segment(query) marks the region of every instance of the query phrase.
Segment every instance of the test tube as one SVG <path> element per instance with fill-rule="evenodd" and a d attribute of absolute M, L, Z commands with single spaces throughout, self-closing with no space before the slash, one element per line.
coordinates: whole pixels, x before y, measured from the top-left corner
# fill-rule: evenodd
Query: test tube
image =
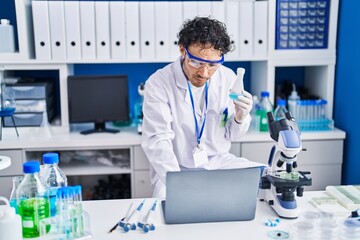
<path fill-rule="evenodd" d="M 64 187 L 62 197 L 63 195 L 64 212 L 63 216 L 64 226 L 64 232 L 66 235 L 67 236 L 73 236 L 74 232 L 74 199 L 73 201 L 74 196 L 74 192 L 72 187 Z"/>
<path fill-rule="evenodd" d="M 73 187 L 74 189 L 74 198 L 75 212 L 76 210 L 75 216 L 76 222 L 75 227 L 75 231 L 77 236 L 82 236 L 84 233 L 84 227 L 82 205 L 82 187 L 79 185 L 77 185 Z"/>

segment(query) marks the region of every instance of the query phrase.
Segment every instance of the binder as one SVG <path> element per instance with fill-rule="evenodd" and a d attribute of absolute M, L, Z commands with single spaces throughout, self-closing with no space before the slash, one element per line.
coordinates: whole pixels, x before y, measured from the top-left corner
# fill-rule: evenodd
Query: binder
<path fill-rule="evenodd" d="M 226 23 L 228 32 L 230 36 L 231 41 L 233 44 L 233 51 L 227 54 L 229 58 L 234 59 L 238 58 L 239 56 L 239 2 L 231 1 L 227 1 L 229 2 L 225 2 L 226 6 L 225 23 Z"/>
<path fill-rule="evenodd" d="M 95 1 L 95 28 L 96 38 L 95 36 L 96 42 L 96 53 L 97 59 L 110 59 L 110 25 L 109 6 L 109 2 L 107 1 Z"/>
<path fill-rule="evenodd" d="M 125 20 L 126 28 L 125 26 L 126 32 L 126 48 L 127 58 L 132 59 L 139 59 L 140 57 L 140 39 L 139 34 L 140 30 L 139 23 L 139 2 L 132 2 L 126 1 L 125 4 Z"/>
<path fill-rule="evenodd" d="M 252 1 L 243 1 L 245 2 L 240 2 L 239 21 L 239 54 L 240 58 L 248 58 L 252 57 L 253 53 L 253 6 L 254 6 Z"/>
<path fill-rule="evenodd" d="M 111 58 L 114 59 L 122 59 L 126 58 L 125 35 L 125 6 L 124 2 L 120 1 L 111 1 L 110 4 L 110 23 L 111 53 Z"/>
<path fill-rule="evenodd" d="M 51 52 L 50 29 L 49 23 L 48 2 L 46 1 L 33 1 L 32 3 L 33 23 L 34 33 L 35 47 L 35 51 L 36 59 L 41 60 L 50 60 L 52 57 Z"/>
<path fill-rule="evenodd" d="M 156 3 L 155 1 L 155 55 L 157 59 L 169 59 L 170 55 L 170 35 L 169 33 L 170 27 L 169 18 L 170 20 L 169 9 L 169 2 L 161 2 L 157 1 Z"/>
<path fill-rule="evenodd" d="M 183 4 L 183 17 L 184 21 L 188 20 L 192 20 L 193 19 L 198 15 L 198 11 L 197 6 L 198 8 L 197 2 L 193 1 L 184 1 Z"/>
<path fill-rule="evenodd" d="M 140 46 L 141 58 L 144 59 L 154 59 L 155 57 L 155 6 L 154 2 L 145 1 L 141 1 L 139 7 L 140 5 Z"/>
<path fill-rule="evenodd" d="M 197 4 L 197 16 L 202 17 L 207 17 L 211 16 L 212 12 L 211 13 L 211 8 L 212 6 L 210 1 L 198 1 Z"/>
<path fill-rule="evenodd" d="M 182 13 L 183 7 L 182 2 L 170 2 L 169 9 L 169 23 L 170 27 L 169 31 L 170 41 L 170 58 L 174 60 L 180 56 L 180 53 L 178 43 L 178 39 L 177 35 L 183 23 L 183 18 Z"/>
<path fill-rule="evenodd" d="M 66 46 L 65 29 L 64 6 L 64 2 L 62 1 L 48 1 L 49 16 L 50 22 L 50 32 L 52 59 L 55 60 L 65 60 L 66 58 Z"/>
<path fill-rule="evenodd" d="M 94 1 L 80 1 L 80 15 L 81 37 L 81 43 L 82 59 L 95 59 L 96 57 L 95 28 L 95 6 Z"/>
<path fill-rule="evenodd" d="M 65 1 L 64 4 L 65 21 L 66 49 L 67 59 L 72 60 L 80 60 L 81 58 L 81 50 L 80 27 L 80 5 L 78 1 Z"/>
<path fill-rule="evenodd" d="M 211 2 L 211 16 L 216 19 L 220 21 L 221 22 L 225 23 L 225 3 L 222 1 L 213 1 L 215 2 Z"/>
<path fill-rule="evenodd" d="M 268 2 L 266 1 L 258 1 L 254 2 L 254 57 L 259 58 L 266 58 L 267 54 L 268 40 L 267 36 L 268 30 L 268 20 L 267 22 L 268 15 L 267 10 L 268 6 Z"/>

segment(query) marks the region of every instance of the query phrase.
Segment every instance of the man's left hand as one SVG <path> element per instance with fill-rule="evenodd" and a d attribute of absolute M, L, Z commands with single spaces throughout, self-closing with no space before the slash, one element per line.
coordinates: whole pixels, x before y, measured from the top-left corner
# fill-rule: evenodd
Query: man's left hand
<path fill-rule="evenodd" d="M 242 123 L 242 122 L 250 112 L 252 108 L 253 104 L 252 95 L 248 92 L 244 90 L 243 91 L 243 96 L 238 96 L 238 100 L 236 100 L 234 101 L 235 107 L 235 121 L 238 123 Z"/>

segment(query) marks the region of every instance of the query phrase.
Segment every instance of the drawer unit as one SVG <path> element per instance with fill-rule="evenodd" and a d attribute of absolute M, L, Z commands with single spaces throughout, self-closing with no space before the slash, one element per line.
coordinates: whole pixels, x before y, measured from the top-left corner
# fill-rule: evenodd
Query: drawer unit
<path fill-rule="evenodd" d="M 10 92 L 13 96 L 15 100 L 25 99 L 46 99 L 47 97 L 52 95 L 54 90 L 54 85 L 53 83 L 49 81 L 50 82 L 21 82 L 13 84 L 7 84 L 6 87 L 6 91 Z"/>
<path fill-rule="evenodd" d="M 34 112 L 30 113 L 14 113 L 13 117 L 16 125 L 18 127 L 31 127 L 40 126 L 43 121 L 43 113 L 41 112 Z M 12 121 L 10 117 L 7 117 L 3 119 L 3 123 L 4 127 L 12 127 L 14 126 Z M 48 114 L 48 121 L 50 122 L 54 117 L 54 112 L 52 109 Z"/>
<path fill-rule="evenodd" d="M 50 81 L 43 81 L 39 82 L 31 81 L 32 82 L 19 81 L 18 83 L 10 84 L 6 84 L 6 91 L 12 94 L 15 100 L 16 104 L 16 108 L 15 112 L 13 116 L 15 123 L 17 127 L 31 127 L 40 126 L 43 121 L 43 114 L 46 110 L 49 123 L 54 119 L 55 115 L 55 109 L 54 82 L 49 80 Z M 4 127 L 13 127 L 12 119 L 8 117 L 3 119 L 3 123 Z"/>

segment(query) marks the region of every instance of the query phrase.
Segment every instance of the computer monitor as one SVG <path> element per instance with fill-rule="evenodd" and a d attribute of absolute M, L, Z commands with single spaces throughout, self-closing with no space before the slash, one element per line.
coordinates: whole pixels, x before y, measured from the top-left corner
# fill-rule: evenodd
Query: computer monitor
<path fill-rule="evenodd" d="M 68 93 L 69 115 L 69 123 L 84 123 L 89 122 L 94 123 L 94 129 L 87 130 L 80 133 L 87 134 L 101 132 L 106 132 L 115 133 L 120 131 L 113 129 L 108 129 L 104 126 L 107 121 L 130 122 L 129 109 L 128 84 L 128 79 L 127 75 L 93 75 L 91 76 L 68 76 Z"/>

